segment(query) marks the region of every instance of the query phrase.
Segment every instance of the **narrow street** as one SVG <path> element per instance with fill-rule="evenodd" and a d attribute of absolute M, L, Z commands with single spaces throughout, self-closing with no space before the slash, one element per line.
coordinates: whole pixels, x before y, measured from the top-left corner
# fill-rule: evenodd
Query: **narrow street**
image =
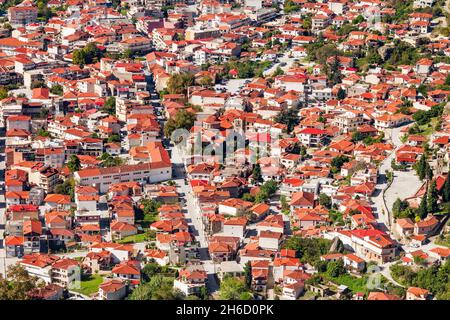
<path fill-rule="evenodd" d="M 6 257 L 6 252 L 3 244 L 4 242 L 4 232 L 6 220 L 5 213 L 6 209 L 5 188 L 5 152 L 5 139 L 6 139 L 4 130 L 1 130 L 0 137 L 0 274 L 5 275 L 6 270 L 8 265 L 12 263 Z"/>
<path fill-rule="evenodd" d="M 216 264 L 210 259 L 208 251 L 208 240 L 204 228 L 200 211 L 195 201 L 190 185 L 186 183 L 185 179 L 186 175 L 182 155 L 182 151 L 181 147 L 176 146 L 172 148 L 171 157 L 173 168 L 173 176 L 178 188 L 179 194 L 184 194 L 185 203 L 183 205 L 183 209 L 185 212 L 188 223 L 196 240 L 200 243 L 199 256 L 204 268 L 208 275 L 208 281 L 207 285 L 209 293 L 212 294 L 218 290 L 219 288 L 216 277 Z"/>
<path fill-rule="evenodd" d="M 385 173 L 387 170 L 392 171 L 391 164 L 392 159 L 394 159 L 396 150 L 404 144 L 401 141 L 401 129 L 405 126 L 389 129 L 389 136 L 394 147 L 394 149 L 391 153 L 381 164 L 379 168 L 379 178 L 374 195 L 371 198 L 374 204 L 374 211 L 376 214 L 377 220 L 384 230 L 388 231 L 390 227 L 389 214 L 393 204 L 397 198 L 403 199 L 413 195 L 418 190 L 421 185 L 421 182 L 415 173 L 410 170 L 405 172 L 401 171 L 395 171 L 392 184 L 386 191 L 383 198 L 383 192 L 388 186 L 387 178 Z M 384 203 L 384 199 L 386 203 L 386 207 Z"/>

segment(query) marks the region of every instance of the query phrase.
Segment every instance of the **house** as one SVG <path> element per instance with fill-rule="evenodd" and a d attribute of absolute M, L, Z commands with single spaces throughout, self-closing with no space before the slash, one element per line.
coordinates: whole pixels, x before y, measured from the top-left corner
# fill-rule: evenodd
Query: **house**
<path fill-rule="evenodd" d="M 220 203 L 218 208 L 219 214 L 223 214 L 235 216 L 250 209 L 253 205 L 251 202 L 242 200 L 243 199 L 235 198 L 231 198 L 226 200 L 225 200 Z"/>
<path fill-rule="evenodd" d="M 299 139 L 302 144 L 306 146 L 315 148 L 321 146 L 323 143 L 326 136 L 326 131 L 324 130 L 313 128 L 306 128 L 298 132 L 296 132 L 296 135 Z"/>
<path fill-rule="evenodd" d="M 433 215 L 429 215 L 424 219 L 415 223 L 414 230 L 414 234 L 419 235 L 423 234 L 427 235 L 431 235 L 436 228 L 437 228 L 439 224 L 439 220 Z"/>
<path fill-rule="evenodd" d="M 64 288 L 58 285 L 54 284 L 49 284 L 47 285 L 39 288 L 35 288 L 28 292 L 27 291 L 27 296 L 32 300 L 46 300 L 53 301 L 62 300 L 64 296 Z"/>
<path fill-rule="evenodd" d="M 52 283 L 60 286 L 66 288 L 70 288 L 68 289 L 74 288 L 78 285 L 81 280 L 81 274 L 80 263 L 76 260 L 67 258 L 63 258 L 53 263 L 51 270 Z"/>
<path fill-rule="evenodd" d="M 447 248 L 437 247 L 430 250 L 429 251 L 430 256 L 435 258 L 439 260 L 437 261 L 443 262 L 447 261 L 450 257 L 450 248 Z"/>
<path fill-rule="evenodd" d="M 344 266 L 355 271 L 362 272 L 365 268 L 365 263 L 364 259 L 361 258 L 355 255 L 355 254 L 350 253 L 343 256 L 343 258 Z"/>
<path fill-rule="evenodd" d="M 269 250 L 278 251 L 282 240 L 283 234 L 279 232 L 275 232 L 267 230 L 268 231 L 260 231 L 258 240 L 259 239 L 258 243 L 259 247 L 265 250 Z"/>
<path fill-rule="evenodd" d="M 429 300 L 430 298 L 430 294 L 428 290 L 416 287 L 409 287 L 406 292 L 406 300 Z"/>
<path fill-rule="evenodd" d="M 179 271 L 179 276 L 174 281 L 174 288 L 179 290 L 186 296 L 194 294 L 200 294 L 202 289 L 206 287 L 207 277 L 206 271 L 198 269 L 191 269 L 186 268 Z"/>
<path fill-rule="evenodd" d="M 209 239 L 209 243 L 208 250 L 212 259 L 215 261 L 229 261 L 235 258 L 237 252 L 240 245 L 240 239 L 242 238 L 230 236 L 220 236 L 216 235 Z"/>
<path fill-rule="evenodd" d="M 290 204 L 291 211 L 294 211 L 295 209 L 302 208 L 309 208 L 311 209 L 315 207 L 315 197 L 314 193 L 301 191 L 299 192 L 293 192 L 291 200 L 289 204 Z"/>
<path fill-rule="evenodd" d="M 169 264 L 169 257 L 166 252 L 161 250 L 155 249 L 148 249 L 145 251 L 145 255 L 147 259 L 147 261 L 154 261 L 161 266 L 164 266 Z"/>
<path fill-rule="evenodd" d="M 59 260 L 59 257 L 51 255 L 42 254 L 36 253 L 32 253 L 34 254 L 24 255 L 19 263 L 28 272 L 30 276 L 35 276 L 42 280 L 48 284 L 52 283 L 52 275 L 51 268 L 53 263 Z"/>
<path fill-rule="evenodd" d="M 243 265 L 233 260 L 230 261 L 224 261 L 220 263 L 217 267 L 217 272 L 219 280 L 222 281 L 226 277 L 241 277 L 245 274 Z"/>
<path fill-rule="evenodd" d="M 348 231 L 348 230 L 336 232 L 336 236 L 353 249 L 355 255 L 367 261 L 375 261 L 380 263 L 392 261 L 397 254 L 396 243 L 385 233 L 377 229 L 357 229 Z"/>
<path fill-rule="evenodd" d="M 137 234 L 137 229 L 134 225 L 124 222 L 122 222 L 115 220 L 111 222 L 110 227 L 111 235 L 112 239 L 122 239 L 129 236 Z"/>
<path fill-rule="evenodd" d="M 243 217 L 233 217 L 225 220 L 223 226 L 223 235 L 244 238 L 246 233 L 247 218 Z"/>
<path fill-rule="evenodd" d="M 326 216 L 316 213 L 312 210 L 308 208 L 301 208 L 295 210 L 292 217 L 293 222 L 295 226 L 301 229 L 315 228 L 316 226 L 328 224 L 329 220 Z"/>
<path fill-rule="evenodd" d="M 415 227 L 415 223 L 409 218 L 397 218 L 395 222 L 394 227 L 397 233 L 403 237 L 407 237 L 413 234 L 414 232 Z"/>
<path fill-rule="evenodd" d="M 281 214 L 277 214 L 275 215 L 268 215 L 264 220 L 257 223 L 256 229 L 258 233 L 258 235 L 263 231 L 268 231 L 282 233 L 283 235 L 285 227 L 285 223 Z"/>
<path fill-rule="evenodd" d="M 401 300 L 401 298 L 399 296 L 382 292 L 370 292 L 368 296 L 367 300 Z"/>
<path fill-rule="evenodd" d="M 296 259 L 296 254 L 295 250 L 281 249 L 274 259 L 273 264 L 273 276 L 275 283 L 279 283 L 283 281 L 286 271 L 290 271 L 301 270 L 303 269 L 303 265 L 297 257 Z"/>
<path fill-rule="evenodd" d="M 94 252 L 92 251 L 87 253 L 83 261 L 83 264 L 90 268 L 91 272 L 94 272 L 102 270 L 110 270 L 113 264 L 112 261 L 112 253 L 106 250 L 103 250 L 98 252 Z"/>
<path fill-rule="evenodd" d="M 131 260 L 125 260 L 118 264 L 113 268 L 111 272 L 113 276 L 121 280 L 130 281 L 131 285 L 136 285 L 140 283 L 141 274 L 139 262 Z"/>
<path fill-rule="evenodd" d="M 251 266 L 252 284 L 251 286 L 254 291 L 264 294 L 266 293 L 268 281 L 269 279 L 269 261 L 265 260 L 253 260 L 255 261 L 251 261 Z"/>
<path fill-rule="evenodd" d="M 97 295 L 99 300 L 121 300 L 126 297 L 127 293 L 127 286 L 122 280 L 112 279 L 104 282 L 99 286 L 98 295 Z"/>
<path fill-rule="evenodd" d="M 300 295 L 303 294 L 304 290 L 305 290 L 305 286 L 304 282 L 295 282 L 295 283 L 283 285 L 282 291 L 282 295 L 283 299 L 290 300 L 297 300 Z"/>
<path fill-rule="evenodd" d="M 22 257 L 24 254 L 24 237 L 19 236 L 15 236 L 9 235 L 4 238 L 3 244 L 6 251 L 6 256 L 9 257 Z"/>
<path fill-rule="evenodd" d="M 154 162 L 150 162 L 131 165 L 124 165 L 107 168 L 89 168 L 83 169 L 74 173 L 75 180 L 79 185 L 88 186 L 93 186 L 103 193 L 107 192 L 110 184 L 128 181 L 131 181 L 143 183 L 155 183 L 172 179 L 172 166 L 166 150 L 162 148 L 161 154 L 165 154 L 165 156 Z"/>

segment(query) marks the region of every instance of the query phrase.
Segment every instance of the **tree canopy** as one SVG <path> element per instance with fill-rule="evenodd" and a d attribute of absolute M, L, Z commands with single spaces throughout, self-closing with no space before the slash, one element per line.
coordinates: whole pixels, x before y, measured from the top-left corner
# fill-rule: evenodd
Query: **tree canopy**
<path fill-rule="evenodd" d="M 75 155 L 71 155 L 67 164 L 67 166 L 72 173 L 80 170 L 81 166 L 81 163 L 79 157 Z"/>
<path fill-rule="evenodd" d="M 187 91 L 188 87 L 194 85 L 195 79 L 194 74 L 190 73 L 184 72 L 185 73 L 173 74 L 168 81 L 167 86 L 167 91 L 171 94 L 187 94 Z"/>
<path fill-rule="evenodd" d="M 83 65 L 95 63 L 99 62 L 100 60 L 103 56 L 103 51 L 98 48 L 93 42 L 87 44 L 84 48 L 74 50 L 73 55 L 73 63 L 79 65 Z"/>
<path fill-rule="evenodd" d="M 14 265 L 10 265 L 7 270 L 7 279 L 3 278 L 0 274 L 0 300 L 29 300 L 27 293 L 38 286 L 38 278 L 29 275 L 27 271 L 21 266 L 18 264 Z"/>
<path fill-rule="evenodd" d="M 219 296 L 221 300 L 251 300 L 252 296 L 251 292 L 247 289 L 245 281 L 234 277 L 226 277 L 221 281 L 220 287 Z"/>
<path fill-rule="evenodd" d="M 284 243 L 284 248 L 291 249 L 296 251 L 297 255 L 302 261 L 302 262 L 306 262 L 311 264 L 320 259 L 320 256 L 327 253 L 329 251 L 332 242 L 330 240 L 318 238 L 303 238 L 299 236 L 293 236 Z"/>
<path fill-rule="evenodd" d="M 183 128 L 189 130 L 191 129 L 194 124 L 196 119 L 196 115 L 194 113 L 184 110 L 179 110 L 175 115 L 175 116 L 170 118 L 166 123 L 164 129 L 164 133 L 166 137 L 170 137 L 175 130 L 178 129 Z"/>

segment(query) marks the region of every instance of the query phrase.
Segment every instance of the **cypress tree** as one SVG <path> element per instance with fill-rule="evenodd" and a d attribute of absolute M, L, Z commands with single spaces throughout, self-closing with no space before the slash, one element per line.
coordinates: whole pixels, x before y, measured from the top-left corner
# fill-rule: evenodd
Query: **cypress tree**
<path fill-rule="evenodd" d="M 446 202 L 450 201 L 450 172 L 449 172 L 446 177 L 446 179 L 442 189 L 442 197 L 444 202 Z"/>
<path fill-rule="evenodd" d="M 259 164 L 255 164 L 252 172 L 252 176 L 254 183 L 259 183 L 263 181 L 261 170 L 261 168 Z"/>
<path fill-rule="evenodd" d="M 427 215 L 428 213 L 427 208 L 428 210 L 427 199 L 427 195 L 428 191 L 427 189 L 423 196 L 419 207 L 417 212 L 419 217 L 422 219 L 424 219 Z"/>
<path fill-rule="evenodd" d="M 428 205 L 427 211 L 432 213 L 438 211 L 439 208 L 438 203 L 438 194 L 436 180 L 434 180 L 431 185 L 430 190 L 429 188 L 428 193 L 427 198 L 428 196 L 427 203 L 427 207 Z"/>
<path fill-rule="evenodd" d="M 245 283 L 246 289 L 250 290 L 252 286 L 252 267 L 250 261 L 249 261 L 245 264 L 244 269 L 245 279 Z"/>
<path fill-rule="evenodd" d="M 433 172 L 429 164 L 428 163 L 427 161 L 426 164 L 426 171 L 425 169 L 426 175 L 426 177 L 430 182 L 433 178 Z"/>
<path fill-rule="evenodd" d="M 426 167 L 427 165 L 426 160 L 424 155 L 422 155 L 419 161 L 416 165 L 415 168 L 418 176 L 420 180 L 423 180 L 425 178 L 427 171 L 426 173 L 427 168 Z"/>

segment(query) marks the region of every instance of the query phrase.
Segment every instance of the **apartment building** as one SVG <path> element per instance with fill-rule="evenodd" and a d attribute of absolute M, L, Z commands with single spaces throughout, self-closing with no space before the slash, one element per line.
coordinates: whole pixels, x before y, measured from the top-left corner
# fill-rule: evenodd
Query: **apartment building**
<path fill-rule="evenodd" d="M 124 165 L 107 168 L 91 168 L 83 169 L 74 173 L 75 180 L 78 185 L 87 186 L 95 186 L 100 192 L 105 193 L 109 190 L 110 185 L 115 183 L 128 182 L 155 183 L 172 179 L 172 166 L 168 152 L 163 147 L 161 144 L 153 143 L 149 148 L 149 162 L 129 165 Z"/>
<path fill-rule="evenodd" d="M 23 5 L 24 4 L 13 7 L 8 8 L 8 19 L 11 25 L 16 26 L 21 25 L 25 25 L 31 23 L 37 22 L 38 8 L 28 3 L 29 4 Z"/>

